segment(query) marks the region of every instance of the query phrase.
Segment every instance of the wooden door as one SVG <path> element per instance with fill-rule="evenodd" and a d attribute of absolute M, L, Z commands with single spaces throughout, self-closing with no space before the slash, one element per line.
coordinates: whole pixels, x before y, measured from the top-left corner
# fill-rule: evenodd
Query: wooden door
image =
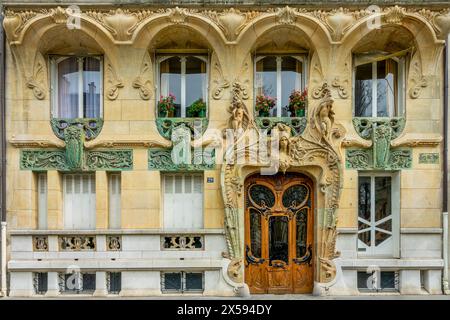
<path fill-rule="evenodd" d="M 311 180 L 304 175 L 291 173 L 266 176 L 254 175 L 246 180 L 245 197 L 245 280 L 250 289 L 251 293 L 311 293 L 313 288 L 313 190 Z"/>

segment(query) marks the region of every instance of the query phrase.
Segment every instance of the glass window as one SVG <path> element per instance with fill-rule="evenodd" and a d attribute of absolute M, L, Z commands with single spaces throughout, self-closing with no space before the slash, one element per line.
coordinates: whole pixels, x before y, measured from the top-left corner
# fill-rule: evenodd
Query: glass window
<path fill-rule="evenodd" d="M 94 292 L 96 288 L 96 273 L 85 273 L 76 272 L 72 273 L 59 273 L 59 286 L 62 293 L 76 294 L 85 293 L 89 293 L 89 294 Z"/>
<path fill-rule="evenodd" d="M 370 255 L 392 255 L 396 239 L 394 239 L 394 220 L 392 199 L 393 189 L 392 187 L 394 179 L 390 176 L 374 175 L 360 175 L 358 186 L 358 252 Z"/>
<path fill-rule="evenodd" d="M 52 74 L 52 88 L 53 116 L 59 118 L 101 118 L 102 93 L 102 61 L 100 57 L 67 57 L 55 56 L 51 58 Z"/>
<path fill-rule="evenodd" d="M 107 289 L 109 294 L 119 294 L 121 290 L 121 272 L 108 272 L 107 275 Z"/>
<path fill-rule="evenodd" d="M 171 229 L 199 229 L 203 228 L 203 176 L 200 174 L 163 174 L 164 198 L 164 228 Z"/>
<path fill-rule="evenodd" d="M 297 90 L 302 91 L 305 86 L 305 80 L 303 74 L 303 58 L 299 57 L 283 56 L 264 56 L 256 58 L 255 71 L 255 86 L 256 96 L 268 96 L 276 99 L 274 107 L 269 112 L 269 116 L 276 117 L 283 117 L 296 116 L 289 108 L 289 98 L 292 92 Z"/>
<path fill-rule="evenodd" d="M 43 272 L 33 273 L 33 280 L 34 290 L 35 294 L 40 294 L 38 295 L 45 294 L 48 290 L 48 273 Z"/>
<path fill-rule="evenodd" d="M 95 229 L 96 225 L 96 205 L 95 182 L 95 174 L 65 174 L 63 179 L 64 183 L 63 187 L 64 193 L 63 199 L 64 203 L 63 211 L 64 215 L 64 225 L 65 229 Z"/>
<path fill-rule="evenodd" d="M 372 271 L 357 271 L 357 285 L 359 290 L 363 292 L 391 292 L 398 291 L 399 287 L 399 279 L 398 272 L 392 271 Z"/>
<path fill-rule="evenodd" d="M 204 288 L 204 274 L 201 272 L 188 272 L 183 271 L 179 272 L 175 272 L 169 273 L 170 272 L 165 272 L 161 274 L 161 285 L 162 291 L 168 293 L 173 292 L 177 292 L 181 293 L 186 292 L 203 292 Z"/>
<path fill-rule="evenodd" d="M 173 114 L 166 115 L 160 110 L 158 110 L 160 116 L 187 117 L 187 110 L 192 104 L 200 99 L 206 103 L 207 99 L 207 58 L 202 56 L 163 56 L 159 58 L 159 67 L 160 77 L 159 82 L 161 99 L 165 98 L 171 95 L 174 97 L 174 105 L 175 109 Z"/>
<path fill-rule="evenodd" d="M 355 117 L 394 117 L 400 115 L 400 106 L 403 102 L 402 85 L 402 73 L 399 69 L 403 70 L 403 59 L 393 60 L 395 59 L 385 59 L 387 60 L 375 61 L 357 65 L 355 69 Z"/>
<path fill-rule="evenodd" d="M 38 187 L 37 185 L 38 193 L 38 229 L 44 230 L 47 229 L 47 173 L 39 173 L 37 174 L 38 182 Z"/>

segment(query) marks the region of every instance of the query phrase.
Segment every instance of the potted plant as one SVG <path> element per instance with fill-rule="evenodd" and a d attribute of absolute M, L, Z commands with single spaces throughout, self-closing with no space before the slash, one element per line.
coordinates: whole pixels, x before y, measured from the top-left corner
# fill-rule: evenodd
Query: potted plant
<path fill-rule="evenodd" d="M 276 99 L 270 96 L 262 95 L 258 95 L 256 98 L 255 109 L 257 110 L 260 117 L 269 117 L 270 113 L 270 110 L 274 107 L 276 103 Z"/>
<path fill-rule="evenodd" d="M 169 95 L 165 97 L 161 96 L 159 101 L 158 102 L 158 108 L 160 116 L 165 117 L 174 117 L 175 107 L 174 100 L 175 102 L 176 98 L 172 93 L 169 93 Z"/>
<path fill-rule="evenodd" d="M 187 112 L 188 117 L 202 117 L 202 118 L 206 116 L 206 104 L 201 97 L 199 99 L 195 101 L 188 107 Z"/>
<path fill-rule="evenodd" d="M 307 94 L 307 89 L 306 87 L 303 91 L 297 90 L 292 91 L 292 92 L 289 98 L 289 111 L 291 112 L 291 116 L 300 117 L 304 117 L 305 115 L 306 106 L 308 93 Z"/>

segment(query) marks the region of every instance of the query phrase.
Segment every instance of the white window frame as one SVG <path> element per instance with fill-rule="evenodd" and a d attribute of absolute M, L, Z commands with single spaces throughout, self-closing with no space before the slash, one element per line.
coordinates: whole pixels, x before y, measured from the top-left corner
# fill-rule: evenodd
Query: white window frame
<path fill-rule="evenodd" d="M 255 57 L 254 62 L 254 92 L 257 92 L 258 87 L 256 73 L 257 75 L 257 63 L 261 60 L 268 57 L 276 57 L 277 65 L 277 86 L 276 105 L 277 117 L 282 117 L 282 79 L 281 75 L 282 57 L 290 57 L 295 59 L 302 63 L 303 69 L 301 75 L 301 79 L 296 81 L 295 90 L 303 90 L 306 86 L 308 80 L 307 77 L 308 64 L 308 60 L 306 55 L 279 55 L 275 54 L 273 55 L 259 55 Z M 254 98 L 254 106 L 256 102 L 256 95 L 255 93 Z"/>
<path fill-rule="evenodd" d="M 73 58 L 74 56 L 66 55 L 67 56 L 53 55 L 49 57 L 50 63 L 50 74 L 51 108 L 51 118 L 60 118 L 60 115 L 58 113 L 59 90 L 58 85 L 58 64 L 65 60 L 69 58 Z M 78 59 L 78 98 L 78 118 L 84 118 L 83 111 L 83 59 L 88 57 L 93 58 L 97 58 L 100 62 L 100 106 L 100 118 L 103 118 L 103 81 L 104 76 L 103 67 L 103 57 L 98 55 L 92 55 L 88 56 L 75 56 Z"/>
<path fill-rule="evenodd" d="M 204 228 L 205 209 L 204 204 L 204 175 L 201 173 L 192 172 L 194 173 L 165 173 L 161 175 L 162 194 L 163 200 L 162 198 L 163 222 L 163 228 L 167 231 L 192 230 L 200 230 Z M 200 178 L 202 183 L 201 186 L 201 226 L 193 228 L 191 227 L 183 227 L 175 228 L 168 225 L 168 219 L 166 216 L 166 198 L 165 200 L 166 194 L 166 186 L 165 181 L 166 177 L 171 176 L 173 177 L 173 194 L 175 194 L 176 182 L 176 177 L 183 177 L 182 190 L 183 190 L 182 194 L 184 194 L 185 184 L 185 176 L 189 175 L 192 177 L 196 176 Z M 193 181 L 192 182 L 192 188 L 195 188 Z"/>
<path fill-rule="evenodd" d="M 404 116 L 405 112 L 405 102 L 406 80 L 406 74 L 405 70 L 406 62 L 406 57 L 391 57 L 386 59 L 365 63 L 357 63 L 354 58 L 354 65 L 352 77 L 353 79 L 352 97 L 353 99 L 353 115 L 356 116 L 356 68 L 362 65 L 372 63 L 372 108 L 371 117 L 378 118 L 378 104 L 377 106 L 378 95 L 377 88 L 378 90 L 377 66 L 377 62 L 392 59 L 397 63 L 397 72 L 398 70 L 397 79 L 397 87 L 399 91 L 397 94 L 397 106 L 398 110 L 388 110 L 388 118 Z M 388 105 L 392 106 L 393 102 Z M 395 97 L 395 91 L 394 94 Z"/>
<path fill-rule="evenodd" d="M 360 232 L 358 227 L 357 240 L 356 238 L 357 244 L 358 257 L 367 258 L 373 257 L 376 258 L 400 258 L 400 244 L 399 246 L 400 231 L 400 172 L 359 172 L 358 177 L 358 187 L 357 192 L 358 196 L 357 207 L 357 220 L 359 223 L 359 177 L 371 177 L 371 219 L 370 223 L 371 233 L 371 246 L 368 247 L 360 241 L 358 236 Z M 391 232 L 392 236 L 392 242 L 391 249 L 381 250 L 384 248 L 375 246 L 375 228 L 376 230 L 375 222 L 375 177 L 391 177 L 391 210 L 392 228 Z M 366 246 L 366 251 L 360 251 L 360 246 Z M 383 220 L 379 220 L 376 224 L 381 224 Z M 384 241 L 381 245 L 387 245 Z"/>
<path fill-rule="evenodd" d="M 157 99 L 161 96 L 161 81 L 160 64 L 164 61 L 171 58 L 176 57 L 180 58 L 181 62 L 181 84 L 180 89 L 181 93 L 180 102 L 181 113 L 180 118 L 186 118 L 186 111 L 187 107 L 189 107 L 186 103 L 186 61 L 187 57 L 194 57 L 203 61 L 206 65 L 206 76 L 205 85 L 203 89 L 202 88 L 205 103 L 208 107 L 209 77 L 209 57 L 206 55 L 182 54 L 176 54 L 172 55 L 161 55 L 157 57 L 156 62 L 157 93 L 156 98 Z M 208 116 L 208 108 L 206 108 L 206 116 Z M 158 110 L 156 110 L 157 114 L 158 117 Z M 157 106 L 157 100 L 155 104 Z"/>
<path fill-rule="evenodd" d="M 48 213 L 48 203 L 47 205 L 48 193 L 47 172 L 40 172 L 36 174 L 37 180 L 37 204 L 38 202 L 37 211 L 38 218 L 37 221 L 37 225 L 38 229 L 43 230 L 48 229 L 48 223 L 47 219 Z"/>

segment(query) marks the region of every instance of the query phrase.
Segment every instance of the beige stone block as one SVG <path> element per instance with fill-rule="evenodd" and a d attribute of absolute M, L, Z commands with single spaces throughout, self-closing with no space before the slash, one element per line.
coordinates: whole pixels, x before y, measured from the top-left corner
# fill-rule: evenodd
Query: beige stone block
<path fill-rule="evenodd" d="M 108 101 L 104 103 L 104 121 L 107 122 L 117 120 L 121 120 L 122 118 L 122 105 L 120 100 L 117 100 L 113 101 Z"/>
<path fill-rule="evenodd" d="M 403 170 L 401 173 L 401 188 L 405 189 L 416 188 L 431 188 L 435 189 L 441 187 L 441 175 L 442 175 L 440 170 Z"/>
<path fill-rule="evenodd" d="M 121 135 L 128 135 L 130 132 L 130 126 L 128 121 L 105 121 L 102 130 L 102 135 L 114 135 L 112 136 Z"/>
<path fill-rule="evenodd" d="M 208 189 L 204 190 L 204 208 L 207 209 L 215 209 L 222 208 L 224 207 L 223 202 L 222 195 L 220 191 L 221 190 L 215 189 Z"/>
<path fill-rule="evenodd" d="M 358 220 L 357 215 L 357 208 L 351 208 L 353 209 L 347 208 L 339 208 L 337 211 L 337 216 L 338 220 L 337 227 L 340 228 L 355 228 L 358 226 L 357 221 Z"/>
<path fill-rule="evenodd" d="M 27 170 L 18 170 L 14 172 L 14 180 L 12 181 L 14 184 L 14 189 L 19 190 L 17 189 L 28 190 L 35 189 L 35 184 L 33 171 Z"/>
<path fill-rule="evenodd" d="M 35 197 L 33 194 L 33 190 L 29 189 L 31 190 L 18 190 L 14 191 L 12 205 L 13 208 L 19 210 L 33 210 L 35 207 Z"/>
<path fill-rule="evenodd" d="M 440 189 L 431 189 L 433 188 L 423 189 L 418 188 L 416 189 L 401 189 L 401 207 L 407 209 L 418 209 L 420 208 L 429 209 L 433 208 L 436 209 L 441 207 L 441 193 L 442 193 Z"/>
<path fill-rule="evenodd" d="M 139 100 L 121 100 L 122 110 L 122 120 L 133 120 L 146 121 L 150 120 L 155 119 L 155 114 L 150 111 L 155 110 L 150 107 L 150 102 L 143 100 L 139 99 Z"/>
<path fill-rule="evenodd" d="M 122 190 L 161 190 L 161 180 L 159 171 L 122 171 L 121 176 L 122 180 L 121 182 Z"/>
<path fill-rule="evenodd" d="M 122 209 L 122 227 L 125 229 L 137 229 L 156 228 L 160 228 L 160 211 L 155 209 Z"/>
<path fill-rule="evenodd" d="M 131 190 L 125 189 L 127 190 L 122 190 L 122 194 L 121 201 L 123 209 L 158 209 L 160 206 L 160 194 L 158 190 Z"/>
<path fill-rule="evenodd" d="M 357 189 L 343 188 L 341 192 L 341 196 L 339 208 L 356 208 L 358 204 L 358 202 Z"/>
<path fill-rule="evenodd" d="M 152 135 L 153 130 L 153 126 L 157 126 L 153 123 L 155 122 L 145 121 L 130 121 L 130 134 L 133 135 Z"/>
<path fill-rule="evenodd" d="M 411 209 L 401 209 L 401 228 L 441 228 L 441 217 L 442 213 L 440 209 L 422 209 L 415 208 Z"/>
<path fill-rule="evenodd" d="M 140 148 L 138 149 L 134 149 L 133 152 L 133 160 L 134 170 L 137 170 L 148 171 L 148 149 L 146 148 Z"/>
<path fill-rule="evenodd" d="M 358 185 L 358 171 L 356 170 L 343 170 L 343 188 L 346 189 L 356 189 L 357 191 Z"/>
<path fill-rule="evenodd" d="M 223 228 L 224 224 L 224 209 L 205 209 L 204 212 L 204 227 L 207 228 Z"/>
<path fill-rule="evenodd" d="M 96 229 L 104 229 L 108 227 L 108 182 L 107 175 L 106 171 L 95 171 L 96 201 Z"/>

